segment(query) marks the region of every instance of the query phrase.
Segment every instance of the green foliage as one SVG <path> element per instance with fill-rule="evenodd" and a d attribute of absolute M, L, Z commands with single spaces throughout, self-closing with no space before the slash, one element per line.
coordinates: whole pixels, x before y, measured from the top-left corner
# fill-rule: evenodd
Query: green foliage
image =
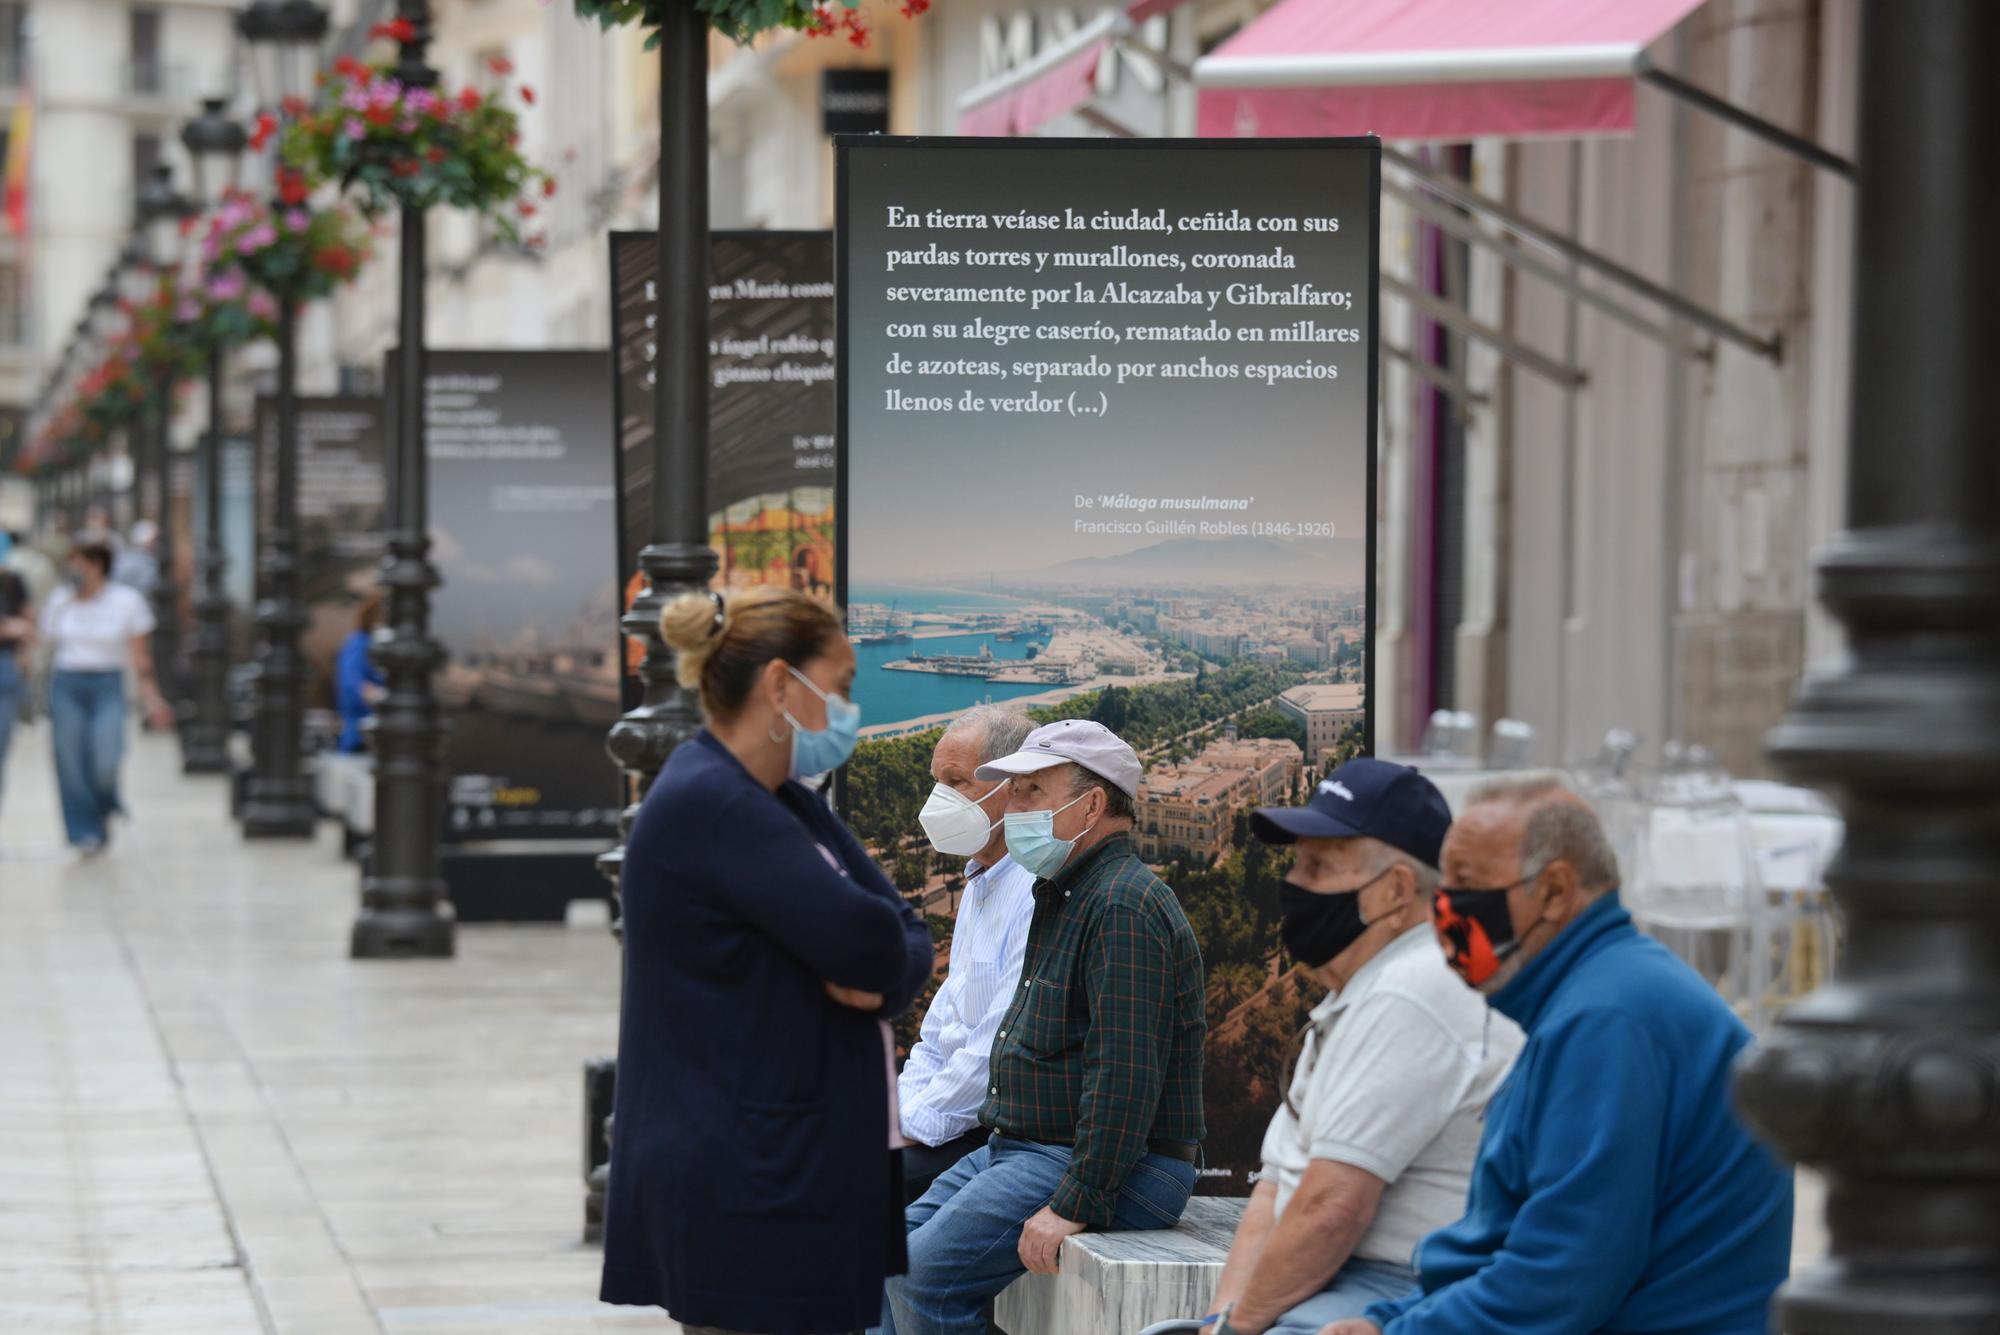
<path fill-rule="evenodd" d="M 941 728 L 899 737 L 866 740 L 858 747 L 847 773 L 847 820 L 865 846 L 879 851 L 899 849 L 917 830 L 916 815 L 933 786 L 930 768 L 932 752 L 942 732 Z M 897 877 L 898 888 L 913 889 L 915 884 Z"/>
<path fill-rule="evenodd" d="M 711 28 L 743 44 L 763 32 L 779 29 L 824 33 L 829 25 L 819 15 L 834 2 L 847 11 L 857 10 L 860 0 L 692 0 L 697 10 L 705 15 Z M 636 23 L 650 30 L 648 49 L 658 44 L 660 27 L 667 19 L 668 5 L 688 0 L 574 0 L 575 13 L 608 28 Z"/>
<path fill-rule="evenodd" d="M 1180 681 L 1128 687 L 1113 685 L 1053 705 L 1030 707 L 1029 714 L 1039 724 L 1069 718 L 1092 718 L 1104 723 L 1142 753 L 1263 702 L 1305 679 L 1303 669 L 1294 664 L 1239 663 L 1228 667 L 1202 670 L 1193 681 Z M 1110 723 L 1106 714 L 1119 718 L 1117 724 Z M 1249 735 L 1292 735 L 1280 733 L 1258 733 Z"/>
<path fill-rule="evenodd" d="M 1308 739 L 1303 726 L 1274 707 L 1266 706 L 1244 714 L 1237 721 L 1239 735 L 1248 738 L 1268 738 L 1290 740 L 1299 745 L 1303 754 Z"/>

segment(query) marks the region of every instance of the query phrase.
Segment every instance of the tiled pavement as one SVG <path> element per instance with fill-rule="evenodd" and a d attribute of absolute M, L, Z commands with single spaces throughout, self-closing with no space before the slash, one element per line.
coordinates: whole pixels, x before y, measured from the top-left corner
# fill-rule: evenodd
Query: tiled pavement
<path fill-rule="evenodd" d="M 188 1335 L 672 1331 L 661 1312 L 596 1305 L 597 1251 L 580 1245 L 580 1063 L 615 1044 L 616 948 L 603 926 L 464 929 L 455 961 L 353 964 L 345 956 L 359 882 L 326 830 L 315 844 L 244 844 L 228 820 L 222 781 L 182 779 L 171 743 L 143 738 L 127 767 L 135 818 L 106 858 L 81 864 L 61 847 L 45 728 L 18 732 L 0 810 L 0 1333 L 165 1332 Z"/>
<path fill-rule="evenodd" d="M 353 964 L 345 954 L 359 883 L 326 830 L 315 844 L 244 844 L 227 818 L 223 782 L 181 778 L 171 742 L 142 738 L 127 768 L 136 817 L 106 858 L 81 864 L 61 847 L 45 728 L 18 732 L 0 810 L 0 1335 L 111 1331 L 136 1335 L 566 1335 L 570 1332 L 675 1330 L 661 1313 L 594 1304 L 599 1253 L 580 1244 L 580 1061 L 615 1044 L 616 949 L 602 926 L 463 929 L 455 961 Z M 1800 1256 L 1822 1251 L 1815 1192 L 1802 1190 Z"/>

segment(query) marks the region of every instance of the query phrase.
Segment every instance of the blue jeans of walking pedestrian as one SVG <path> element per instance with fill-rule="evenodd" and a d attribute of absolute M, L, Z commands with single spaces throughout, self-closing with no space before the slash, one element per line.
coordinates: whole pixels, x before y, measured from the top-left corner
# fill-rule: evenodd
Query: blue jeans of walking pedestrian
<path fill-rule="evenodd" d="M 1025 1271 L 1017 1251 L 1024 1223 L 1048 1204 L 1070 1161 L 1070 1149 L 998 1136 L 948 1169 L 906 1213 L 909 1254 L 908 1274 L 888 1278 L 881 1335 L 984 1335 L 986 1324 L 982 1311 L 987 1302 Z M 1195 1166 L 1164 1155 L 1147 1154 L 1133 1168 L 1121 1193 L 1113 1225 L 1118 1230 L 1163 1230 L 1177 1224 L 1197 1180 Z"/>
<path fill-rule="evenodd" d="M 108 838 L 107 821 L 112 814 L 121 811 L 118 777 L 124 747 L 127 715 L 123 672 L 56 671 L 50 682 L 49 711 L 60 799 L 68 840 L 73 846 L 88 850 L 102 847 Z"/>
<path fill-rule="evenodd" d="M 0 647 L 0 795 L 4 795 L 5 769 L 14 726 L 18 718 L 25 687 L 25 680 L 20 670 L 17 649 Z"/>

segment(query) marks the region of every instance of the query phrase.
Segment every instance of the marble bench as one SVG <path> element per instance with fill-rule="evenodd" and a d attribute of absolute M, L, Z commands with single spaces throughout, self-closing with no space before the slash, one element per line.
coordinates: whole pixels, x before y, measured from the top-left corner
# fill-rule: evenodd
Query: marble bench
<path fill-rule="evenodd" d="M 1083 1232 L 1064 1241 L 1058 1276 L 1023 1275 L 998 1296 L 995 1303 L 994 1322 L 1009 1335 L 1132 1335 L 1161 1320 L 1204 1316 L 1212 1301 L 1226 1256 L 1246 1203 L 1241 1199 L 1198 1197 L 1191 1199 L 1178 1227 L 1161 1232 Z"/>

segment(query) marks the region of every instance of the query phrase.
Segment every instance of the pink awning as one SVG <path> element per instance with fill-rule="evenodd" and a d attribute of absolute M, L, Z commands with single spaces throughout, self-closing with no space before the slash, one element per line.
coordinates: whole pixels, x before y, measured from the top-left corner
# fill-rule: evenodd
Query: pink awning
<path fill-rule="evenodd" d="M 1375 134 L 1387 140 L 1458 140 L 1630 132 L 1634 122 L 1633 65 L 1638 54 L 1698 7 L 1703 0 L 1282 0 L 1195 66 L 1199 132 L 1205 136 L 1285 137 Z"/>
<path fill-rule="evenodd" d="M 1064 41 L 1018 69 L 967 92 L 959 101 L 959 131 L 966 135 L 999 137 L 1031 134 L 1039 128 L 1081 108 L 1094 96 L 1094 81 L 1104 53 L 1118 36 L 1145 20 L 1177 9 L 1186 0 L 1130 0 L 1121 11 L 1108 10 Z"/>

